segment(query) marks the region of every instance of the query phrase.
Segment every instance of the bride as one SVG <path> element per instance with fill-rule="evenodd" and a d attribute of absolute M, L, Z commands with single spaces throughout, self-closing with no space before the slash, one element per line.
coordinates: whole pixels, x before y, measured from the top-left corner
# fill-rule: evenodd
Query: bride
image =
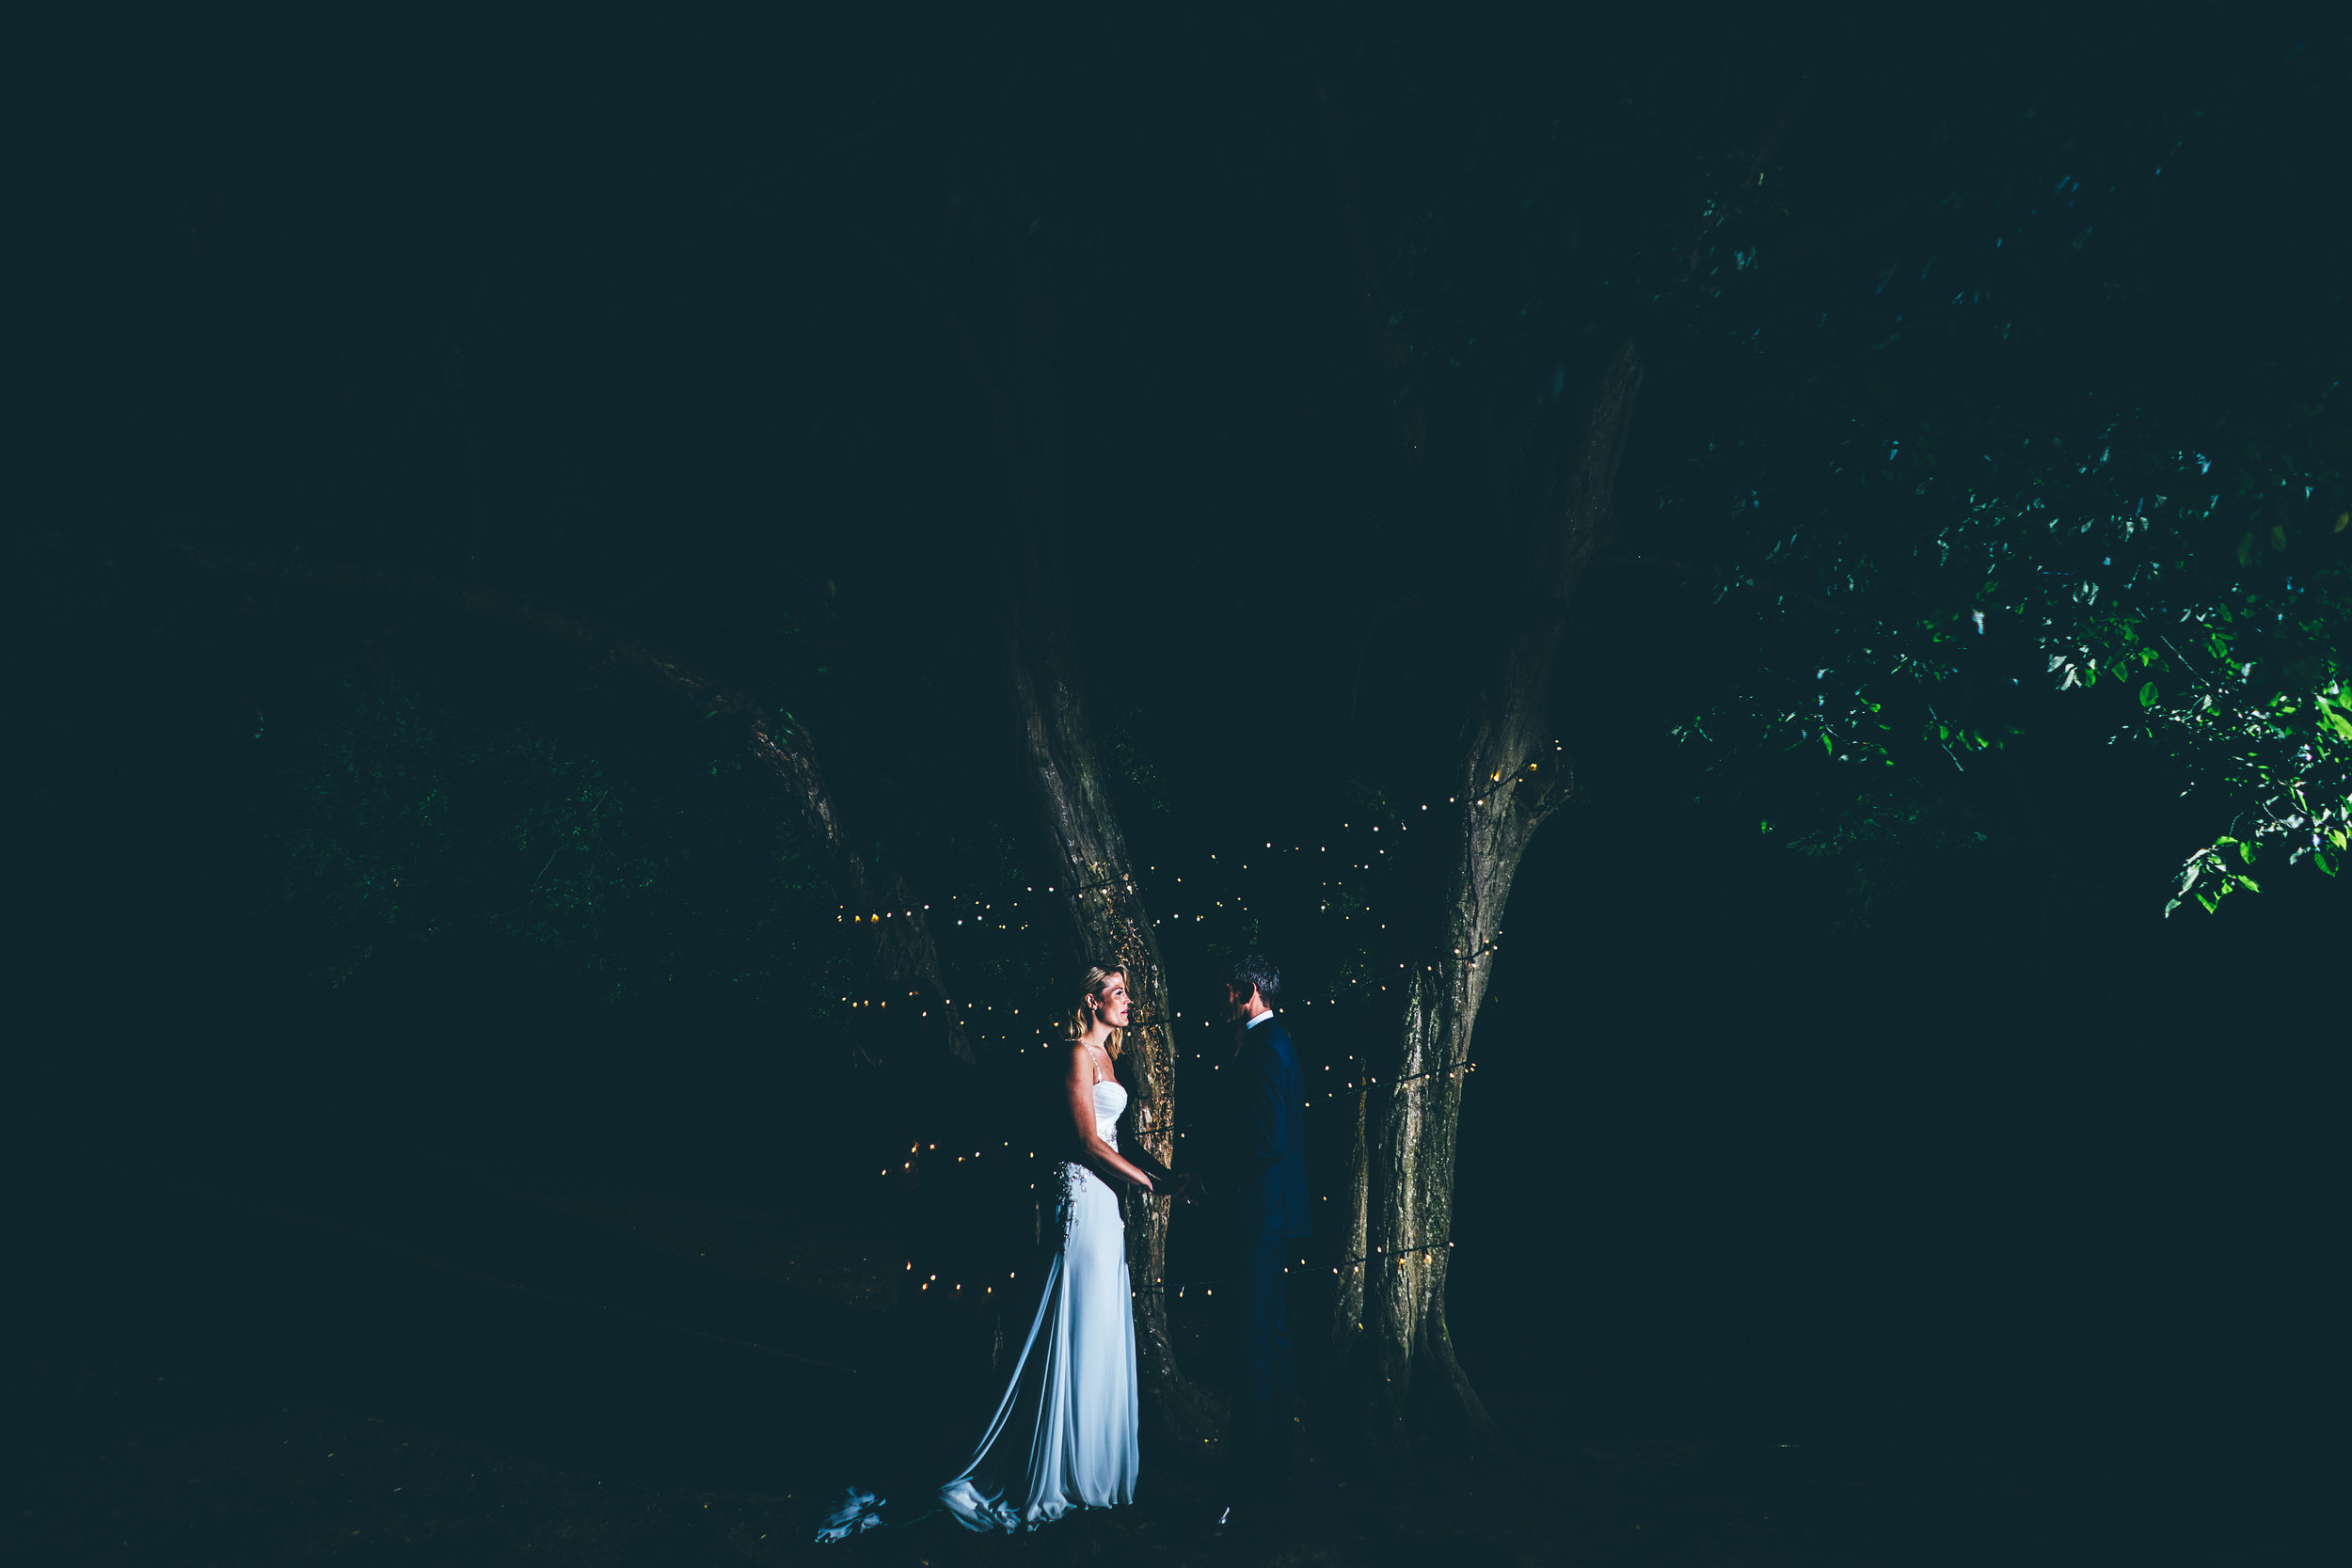
<path fill-rule="evenodd" d="M 1137 1467 L 1137 1386 L 1130 1279 L 1116 1181 L 1152 1191 L 1152 1178 L 1118 1151 L 1116 1124 L 1128 1100 L 1113 1070 L 1132 1008 L 1121 971 L 1096 966 L 1086 970 L 1065 1029 L 1069 1041 L 1061 1078 L 1075 1140 L 1072 1157 L 1058 1164 L 1060 1245 L 1048 1270 L 1044 1294 L 997 1411 L 965 1469 L 937 1491 L 938 1501 L 967 1528 L 980 1532 L 1030 1530 L 1077 1506 L 1104 1507 L 1132 1502 Z M 882 1523 L 882 1498 L 853 1489 L 818 1531 L 818 1542 L 836 1541 Z"/>

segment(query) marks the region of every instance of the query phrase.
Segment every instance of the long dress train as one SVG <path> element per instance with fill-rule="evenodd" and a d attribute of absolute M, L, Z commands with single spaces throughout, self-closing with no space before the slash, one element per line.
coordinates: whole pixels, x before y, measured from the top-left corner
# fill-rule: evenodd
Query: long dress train
<path fill-rule="evenodd" d="M 1132 1502 L 1138 1464 L 1138 1410 L 1132 1298 L 1122 1220 L 1116 1192 L 1085 1166 L 1067 1161 L 1058 1166 L 1062 1243 L 1049 1269 L 1041 1301 L 994 1417 L 964 1470 L 939 1489 L 937 1499 L 968 1529 L 1020 1532 L 1058 1518 L 1073 1506 L 1104 1507 Z M 882 1522 L 880 1497 L 853 1490 L 818 1529 L 818 1541 L 838 1540 Z M 1126 1091 L 1116 1081 L 1104 1081 L 1092 1088 L 1098 1134 L 1116 1142 L 1116 1121 L 1127 1104 Z"/>

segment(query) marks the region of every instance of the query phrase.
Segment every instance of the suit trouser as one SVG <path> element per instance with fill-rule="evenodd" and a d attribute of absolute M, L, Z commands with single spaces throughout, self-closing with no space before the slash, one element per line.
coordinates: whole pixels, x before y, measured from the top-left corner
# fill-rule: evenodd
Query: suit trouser
<path fill-rule="evenodd" d="M 1237 1362 L 1228 1449 L 1229 1470 L 1236 1496 L 1252 1500 L 1287 1497 L 1294 1406 L 1291 1350 L 1287 1311 L 1288 1259 L 1296 1242 L 1277 1238 L 1244 1247 L 1236 1292 Z"/>

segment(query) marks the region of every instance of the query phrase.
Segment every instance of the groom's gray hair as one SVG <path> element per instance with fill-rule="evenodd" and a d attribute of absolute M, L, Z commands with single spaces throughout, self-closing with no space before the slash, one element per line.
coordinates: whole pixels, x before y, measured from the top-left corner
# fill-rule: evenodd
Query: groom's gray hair
<path fill-rule="evenodd" d="M 1246 992 L 1253 988 L 1268 1007 L 1275 1006 L 1281 988 L 1280 974 L 1272 961 L 1261 953 L 1251 952 L 1234 959 L 1229 970 L 1229 982 L 1235 990 Z"/>

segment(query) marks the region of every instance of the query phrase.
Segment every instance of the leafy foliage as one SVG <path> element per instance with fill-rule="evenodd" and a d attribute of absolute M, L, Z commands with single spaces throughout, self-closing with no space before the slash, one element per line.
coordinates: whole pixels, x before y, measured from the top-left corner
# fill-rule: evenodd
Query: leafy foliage
<path fill-rule="evenodd" d="M 2260 76 L 2051 108 L 2044 100 L 1991 103 L 1920 136 L 1931 168 L 1885 214 L 1857 208 L 1842 188 L 1856 171 L 1788 161 L 1786 204 L 1751 221 L 1756 284 L 1724 317 L 1743 356 L 1714 360 L 1743 394 L 1705 452 L 1661 484 L 1657 507 L 1720 548 L 1712 573 L 1718 601 L 1759 651 L 1752 671 L 1678 732 L 1718 758 L 1814 749 L 1840 767 L 1923 778 L 1996 767 L 2032 793 L 2004 752 L 2024 736 L 2087 728 L 2197 804 L 2211 840 L 2190 852 L 2172 908 L 2255 887 L 2246 869 L 2264 842 L 2332 873 L 2352 804 L 2343 640 L 2352 601 L 2351 423 L 2339 389 L 2347 335 L 2340 299 L 2269 312 L 2248 307 L 2296 234 L 2237 242 L 2276 214 L 2241 187 L 2253 156 L 2284 162 L 2275 183 L 2292 186 L 2333 110 L 2308 71 L 2275 62 Z M 1841 228 L 1868 231 L 1878 263 L 1779 263 Z M 2104 814 L 2029 797 L 2023 809 L 2078 831 Z"/>
<path fill-rule="evenodd" d="M 596 750 L 542 721 L 486 721 L 427 701 L 414 685 L 386 673 L 348 674 L 337 686 L 334 705 L 278 779 L 281 799 L 262 814 L 279 854 L 278 915 L 326 976 L 340 986 L 398 949 L 457 948 L 533 956 L 612 1000 L 689 985 L 754 990 L 765 1005 L 813 1020 L 840 1018 L 851 960 L 831 890 L 766 783 L 734 756 L 669 762 L 630 755 L 625 737 L 608 735 Z"/>

